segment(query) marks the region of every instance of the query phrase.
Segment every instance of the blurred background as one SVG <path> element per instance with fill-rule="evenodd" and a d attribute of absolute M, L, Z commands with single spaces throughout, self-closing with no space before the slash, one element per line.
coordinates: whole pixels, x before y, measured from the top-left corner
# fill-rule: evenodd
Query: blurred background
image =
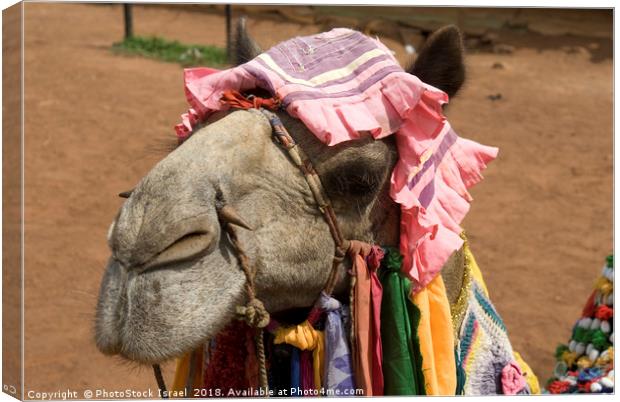
<path fill-rule="evenodd" d="M 499 158 L 486 170 L 486 180 L 473 189 L 474 205 L 464 224 L 493 301 L 506 323 L 515 350 L 519 351 L 543 382 L 552 374 L 556 344 L 567 341 L 572 327 L 612 247 L 612 171 L 613 163 L 612 10 L 287 6 L 232 6 L 232 23 L 242 14 L 248 16 L 248 29 L 263 49 L 296 35 L 306 35 L 337 27 L 350 27 L 381 38 L 403 64 L 410 62 L 431 31 L 448 24 L 457 24 L 465 35 L 468 75 L 465 86 L 446 111 L 459 135 L 501 148 Z M 123 4 L 95 4 L 25 3 L 25 264 L 25 390 L 50 391 L 60 389 L 157 389 L 150 369 L 101 355 L 94 346 L 92 326 L 98 287 L 108 255 L 106 232 L 122 201 L 116 194 L 132 187 L 166 153 L 164 144 L 175 142 L 173 127 L 187 108 L 183 91 L 182 67 L 196 64 L 222 68 L 227 65 L 225 5 L 132 5 L 130 33 L 126 29 Z M 164 365 L 166 378 L 171 382 L 172 364 Z"/>

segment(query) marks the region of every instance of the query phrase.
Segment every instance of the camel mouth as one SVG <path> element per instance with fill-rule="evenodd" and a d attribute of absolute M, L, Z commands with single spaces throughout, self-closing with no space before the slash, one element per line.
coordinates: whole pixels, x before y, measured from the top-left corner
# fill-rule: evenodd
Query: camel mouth
<path fill-rule="evenodd" d="M 203 257 L 210 252 L 214 244 L 215 236 L 214 232 L 208 232 L 200 231 L 186 234 L 179 238 L 163 250 L 138 268 L 140 272 L 173 264 L 181 263 Z"/>
<path fill-rule="evenodd" d="M 139 367 L 146 367 L 151 366 L 156 364 L 161 365 L 168 363 L 166 362 L 174 361 L 181 358 L 188 353 L 196 349 L 194 348 L 187 348 L 187 350 L 181 351 L 177 351 L 169 355 L 161 354 L 157 356 L 143 356 L 142 354 L 131 351 L 128 351 L 121 348 L 115 355 L 123 361 L 124 361 L 135 365 Z"/>

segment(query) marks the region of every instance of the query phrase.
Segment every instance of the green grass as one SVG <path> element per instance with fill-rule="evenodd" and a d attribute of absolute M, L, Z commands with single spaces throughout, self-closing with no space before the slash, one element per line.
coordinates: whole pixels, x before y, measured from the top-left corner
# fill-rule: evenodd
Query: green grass
<path fill-rule="evenodd" d="M 137 55 L 169 62 L 178 63 L 186 67 L 197 66 L 206 66 L 217 67 L 227 64 L 226 51 L 227 50 L 213 46 L 193 45 L 184 44 L 177 41 L 171 41 L 158 37 L 147 37 L 134 36 L 126 38 L 121 42 L 114 43 L 112 47 L 113 51 L 123 54 Z"/>

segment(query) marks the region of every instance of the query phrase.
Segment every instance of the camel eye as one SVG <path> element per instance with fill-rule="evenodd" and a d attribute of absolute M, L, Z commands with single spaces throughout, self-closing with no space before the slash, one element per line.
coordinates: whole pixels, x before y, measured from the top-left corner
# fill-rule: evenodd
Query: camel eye
<path fill-rule="evenodd" d="M 376 194 L 379 189 L 382 173 L 359 163 L 353 163 L 347 165 L 327 174 L 324 180 L 326 189 L 330 197 L 350 197 L 359 202 L 370 201 Z"/>
<path fill-rule="evenodd" d="M 377 184 L 376 177 L 362 173 L 358 174 L 352 174 L 344 176 L 342 182 L 342 187 L 343 191 L 350 195 L 360 197 L 368 195 L 373 192 Z"/>

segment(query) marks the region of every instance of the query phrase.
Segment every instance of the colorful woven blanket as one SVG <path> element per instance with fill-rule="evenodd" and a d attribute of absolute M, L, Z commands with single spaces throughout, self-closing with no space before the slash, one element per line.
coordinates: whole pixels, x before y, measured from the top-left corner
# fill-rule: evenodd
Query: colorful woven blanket
<path fill-rule="evenodd" d="M 539 394 L 540 389 L 537 377 L 519 354 L 513 351 L 504 322 L 490 300 L 482 275 L 464 235 L 465 243 L 462 250 L 464 267 L 463 287 L 458 298 L 451 307 L 452 319 L 457 340 L 457 361 L 464 374 L 463 391 L 464 395 L 523 394 Z"/>
<path fill-rule="evenodd" d="M 424 83 L 401 68 L 389 49 L 378 41 L 353 30 L 339 28 L 321 34 L 294 38 L 279 44 L 244 65 L 221 71 L 207 68 L 194 68 L 185 71 L 185 93 L 191 107 L 176 129 L 180 142 L 190 136 L 194 126 L 216 110 L 228 109 L 229 105 L 221 102 L 223 91 L 235 90 L 242 92 L 259 87 L 268 90 L 291 116 L 298 118 L 324 143 L 332 145 L 370 135 L 377 139 L 396 134 L 399 159 L 391 177 L 391 196 L 402 208 L 400 249 L 404 259 L 404 270 L 413 283 L 412 291 L 417 292 L 435 278 L 451 254 L 462 246 L 460 223 L 468 211 L 471 197 L 466 189 L 482 180 L 481 171 L 496 157 L 498 150 L 459 137 L 442 114 L 442 105 L 448 102 L 447 94 Z"/>

